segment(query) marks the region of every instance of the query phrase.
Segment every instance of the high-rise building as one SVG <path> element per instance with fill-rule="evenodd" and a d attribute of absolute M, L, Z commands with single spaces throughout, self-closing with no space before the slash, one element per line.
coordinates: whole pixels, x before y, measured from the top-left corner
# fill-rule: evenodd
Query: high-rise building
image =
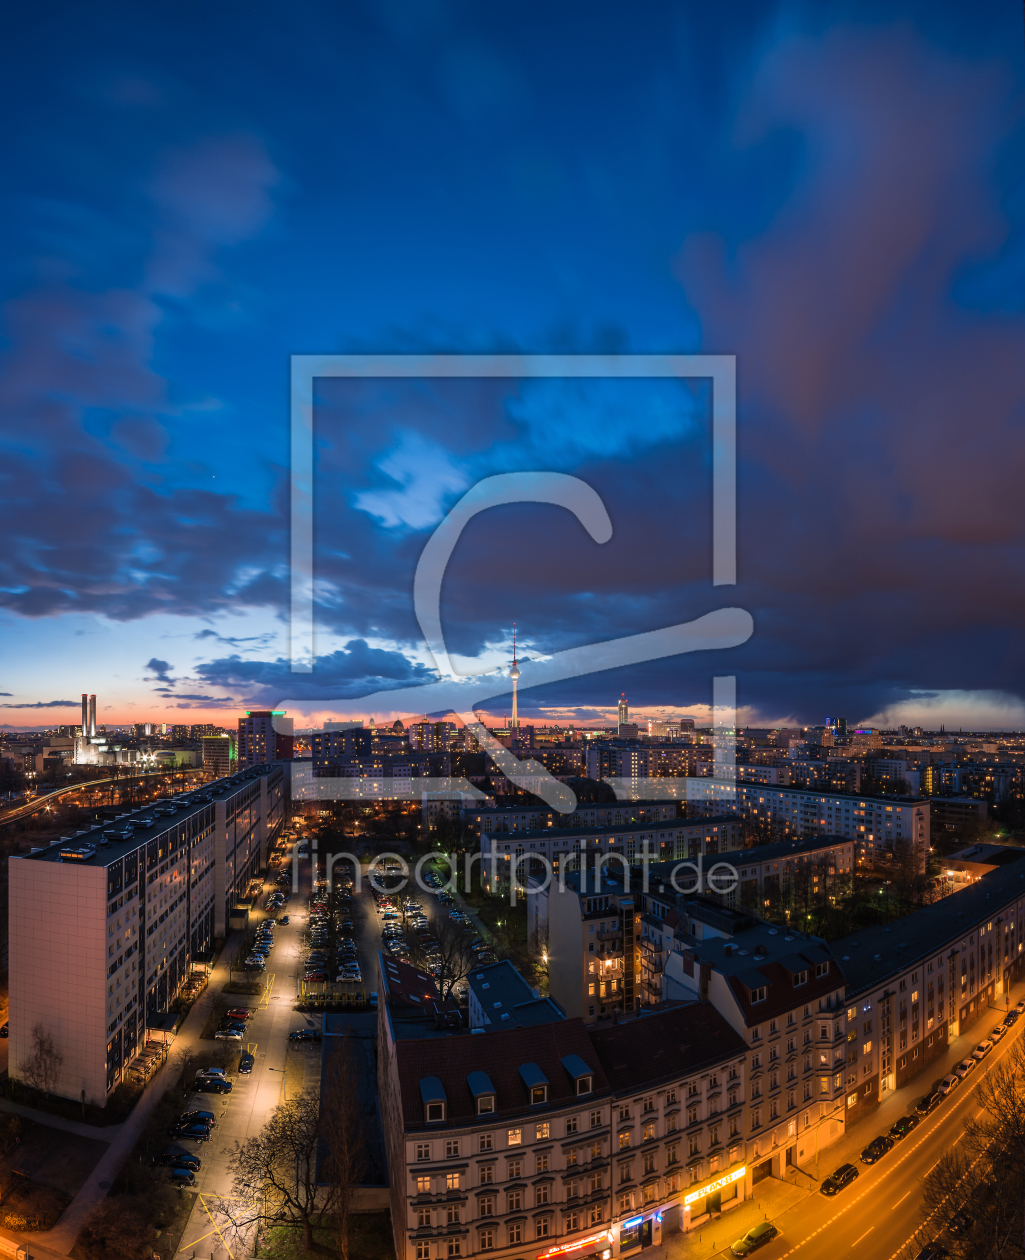
<path fill-rule="evenodd" d="M 629 723 L 629 708 L 627 699 L 625 694 L 621 694 L 618 707 L 618 723 L 621 725 Z"/>
<path fill-rule="evenodd" d="M 236 759 L 235 739 L 230 733 L 221 733 L 217 735 L 207 735 L 202 738 L 203 764 L 204 770 L 213 773 L 219 778 L 229 775 L 235 767 Z"/>
<path fill-rule="evenodd" d="M 197 742 L 206 737 L 215 735 L 220 733 L 219 729 L 209 722 L 205 724 L 193 724 L 190 728 L 190 741 Z"/>
<path fill-rule="evenodd" d="M 140 809 L 126 817 L 10 859 L 10 1077 L 23 1080 L 31 1071 L 34 1030 L 42 1026 L 63 1057 L 50 1093 L 103 1106 L 153 1026 L 153 1019 L 170 1009 L 191 971 L 192 959 L 227 934 L 230 913 L 266 861 L 268 849 L 283 824 L 286 787 L 281 767 L 263 766 L 152 810 Z"/>
<path fill-rule="evenodd" d="M 285 716 L 283 711 L 247 711 L 246 716 L 238 720 L 238 762 L 240 769 L 277 760 L 292 760 L 294 753 L 294 720 Z"/>
<path fill-rule="evenodd" d="M 190 727 L 187 725 L 172 725 L 171 730 L 171 734 L 172 742 L 176 745 L 181 745 L 189 742 L 190 736 Z"/>

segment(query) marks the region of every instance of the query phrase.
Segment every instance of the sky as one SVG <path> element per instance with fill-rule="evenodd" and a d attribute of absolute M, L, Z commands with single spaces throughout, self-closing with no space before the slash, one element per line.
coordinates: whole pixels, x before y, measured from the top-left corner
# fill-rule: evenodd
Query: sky
<path fill-rule="evenodd" d="M 285 703 L 316 722 L 370 694 L 440 677 L 412 605 L 415 566 L 439 523 L 483 477 L 549 471 L 582 480 L 602 498 L 612 535 L 598 542 L 561 506 L 515 503 L 483 511 L 464 530 L 446 570 L 440 605 L 446 645 L 467 671 L 507 668 L 514 621 L 524 666 L 523 720 L 608 721 L 622 692 L 636 714 L 708 716 L 714 675 L 735 675 L 740 720 L 747 724 L 850 722 L 1025 729 L 1025 495 L 1025 37 L 1020 3 L 855 2 L 608 5 L 362 0 L 341 4 L 42 3 L 12 15 L 0 57 L 6 152 L 0 176 L 0 501 L 0 729 L 76 722 L 81 691 L 98 694 L 99 721 L 234 722 L 241 709 Z M 737 356 L 737 585 L 712 585 L 710 396 L 707 382 L 670 380 L 320 380 L 315 391 L 314 555 L 316 662 L 310 675 L 291 670 L 289 357 L 297 354 L 720 354 Z M 530 664 L 567 649 L 673 626 L 729 606 L 750 612 L 755 629 L 745 643 L 529 687 Z M 486 710 L 501 719 L 509 697 L 495 697 Z"/>

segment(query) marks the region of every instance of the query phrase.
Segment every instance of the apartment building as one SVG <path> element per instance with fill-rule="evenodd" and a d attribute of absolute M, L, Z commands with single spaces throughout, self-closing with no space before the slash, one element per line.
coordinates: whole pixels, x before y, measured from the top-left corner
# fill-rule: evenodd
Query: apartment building
<path fill-rule="evenodd" d="M 1025 863 L 1018 862 L 991 869 L 974 883 L 892 924 L 862 930 L 833 943 L 831 948 L 846 979 L 847 1045 L 845 1068 L 846 1106 L 850 1119 L 857 1119 L 874 1109 L 887 1094 L 927 1068 L 995 1002 L 999 1002 L 1025 971 Z"/>
<path fill-rule="evenodd" d="M 280 760 L 292 760 L 294 753 L 294 719 L 286 717 L 283 711 L 247 711 L 246 715 L 238 719 L 237 746 L 238 763 L 240 768 L 247 768 Z"/>
<path fill-rule="evenodd" d="M 145 1036 L 148 1020 L 168 1010 L 191 969 L 191 958 L 208 950 L 214 937 L 223 937 L 228 914 L 250 879 L 265 864 L 267 847 L 283 821 L 284 788 L 281 768 L 268 766 L 207 785 L 190 795 L 121 816 L 114 824 L 87 830 L 9 860 L 10 942 L 10 1074 L 21 1079 L 34 1052 L 33 1030 L 38 1024 L 52 1036 L 64 1060 L 53 1093 L 103 1106 Z"/>
<path fill-rule="evenodd" d="M 706 935 L 701 939 L 678 933 L 665 966 L 664 985 L 666 999 L 709 1002 L 747 1046 L 749 1160 L 754 1181 L 769 1175 L 783 1177 L 788 1166 L 805 1168 L 845 1130 L 846 1005 L 844 976 L 826 942 L 752 921 L 746 926 L 737 921 L 732 936 Z"/>
<path fill-rule="evenodd" d="M 536 1028 L 465 1034 L 440 1031 L 408 1013 L 415 987 L 401 964 L 384 970 L 384 1000 L 379 1009 L 379 1073 L 382 1111 L 391 1175 L 391 1217 L 398 1260 L 443 1260 L 476 1255 L 604 1258 L 625 1256 L 662 1241 L 663 1232 L 699 1227 L 749 1195 L 752 1179 L 745 1157 L 745 1044 L 707 1002 L 594 1031 L 573 1018 Z"/>
<path fill-rule="evenodd" d="M 930 833 L 930 801 L 817 792 L 793 787 L 776 787 L 739 781 L 735 783 L 721 783 L 707 792 L 707 799 L 695 799 L 693 805 L 699 812 L 721 814 L 732 810 L 743 817 L 781 832 L 798 836 L 828 833 L 857 841 L 859 862 L 868 867 L 883 866 L 898 852 L 909 846 L 922 873 L 926 871 Z"/>
<path fill-rule="evenodd" d="M 481 833 L 482 878 L 489 879 L 493 864 L 500 878 L 507 878 L 515 865 L 517 877 L 537 872 L 542 859 L 557 871 L 563 858 L 570 870 L 583 859 L 599 855 L 615 855 L 627 862 L 684 860 L 737 848 L 741 841 L 741 823 L 735 816 L 713 816 L 707 818 L 677 819 L 599 827 L 582 826 L 517 832 L 489 831 Z"/>
<path fill-rule="evenodd" d="M 674 802 L 637 801 L 589 805 L 579 804 L 572 813 L 562 814 L 544 806 L 496 806 L 485 808 L 471 806 L 463 811 L 463 821 L 479 834 L 494 832 L 534 831 L 555 828 L 589 827 L 596 828 L 643 823 L 669 822 L 677 818 L 677 808 Z"/>

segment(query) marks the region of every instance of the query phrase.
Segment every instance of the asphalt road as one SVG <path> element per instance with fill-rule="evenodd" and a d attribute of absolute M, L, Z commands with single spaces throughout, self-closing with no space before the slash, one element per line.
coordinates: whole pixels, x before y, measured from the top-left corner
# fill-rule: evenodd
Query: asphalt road
<path fill-rule="evenodd" d="M 875 1260 L 893 1260 L 907 1244 L 911 1254 L 940 1234 L 945 1221 L 934 1218 L 923 1224 L 920 1198 L 924 1179 L 944 1153 L 963 1137 L 963 1121 L 981 1113 L 974 1088 L 1004 1057 L 1025 1028 L 1025 1016 L 1014 1025 L 980 1066 L 930 1115 L 923 1119 L 915 1130 L 873 1166 L 853 1159 L 860 1172 L 856 1181 L 831 1199 L 816 1191 L 774 1220 L 782 1235 L 756 1253 L 761 1260 L 779 1260 L 796 1254 L 803 1260 L 842 1260 L 846 1257 L 871 1257 Z M 971 1037 L 965 1037 L 966 1055 L 1003 1019 L 1003 1012 L 995 1009 L 971 1028 Z M 862 1148 L 888 1126 L 867 1121 L 854 1129 Z M 823 1152 L 821 1179 L 844 1160 L 833 1147 Z M 932 1076 L 924 1073 L 919 1094 L 927 1092 Z"/>

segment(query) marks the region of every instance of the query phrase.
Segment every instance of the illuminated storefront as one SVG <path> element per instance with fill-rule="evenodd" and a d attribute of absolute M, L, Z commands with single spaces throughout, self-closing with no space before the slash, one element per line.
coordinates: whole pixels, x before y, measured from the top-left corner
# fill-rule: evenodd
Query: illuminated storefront
<path fill-rule="evenodd" d="M 608 1230 L 603 1230 L 597 1233 L 563 1244 L 554 1246 L 536 1255 L 535 1260 L 584 1260 L 588 1257 L 596 1257 L 600 1260 L 610 1260 L 612 1252 L 610 1234 Z"/>
<path fill-rule="evenodd" d="M 689 1189 L 683 1197 L 683 1211 L 681 1225 L 683 1230 L 688 1230 L 697 1219 L 711 1213 L 716 1213 L 743 1197 L 743 1187 L 747 1169 L 746 1165 L 740 1165 L 709 1181 Z"/>

